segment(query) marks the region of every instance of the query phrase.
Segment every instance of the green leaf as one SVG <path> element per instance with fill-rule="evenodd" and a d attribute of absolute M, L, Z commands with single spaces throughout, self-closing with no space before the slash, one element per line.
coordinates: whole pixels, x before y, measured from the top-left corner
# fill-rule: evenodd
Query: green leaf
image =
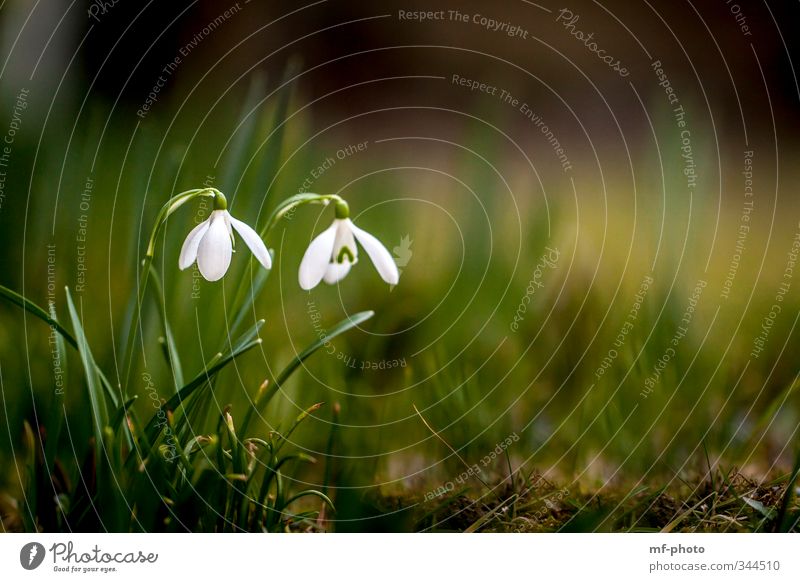
<path fill-rule="evenodd" d="M 231 447 L 231 452 L 233 468 L 234 473 L 244 475 L 246 472 L 246 462 L 244 449 L 236 434 L 234 422 L 230 412 L 226 412 L 224 415 L 224 423 L 228 430 L 228 436 Z"/>
<path fill-rule="evenodd" d="M 280 434 L 274 448 L 274 452 L 276 456 L 282 447 L 288 440 L 291 435 L 304 420 L 312 413 L 319 409 L 322 405 L 322 403 L 317 403 L 304 410 L 301 414 L 296 417 L 291 427 L 287 430 L 285 434 Z"/>
<path fill-rule="evenodd" d="M 54 339 L 57 361 L 61 373 L 55 376 L 55 387 L 53 400 L 51 404 L 47 423 L 45 427 L 47 431 L 47 438 L 45 446 L 45 465 L 50 476 L 54 470 L 54 463 L 64 419 L 66 412 L 64 407 L 65 395 L 65 389 L 67 381 L 67 359 L 65 341 L 62 335 L 53 328 L 52 335 Z M 50 316 L 52 320 L 57 321 L 54 302 L 50 302 Z M 57 362 L 53 361 L 54 367 Z M 59 379 L 61 384 L 59 387 Z"/>
<path fill-rule="evenodd" d="M 252 78 L 239 118 L 239 123 L 233 134 L 232 138 L 225 144 L 225 148 L 229 148 L 225 160 L 223 177 L 219 188 L 224 192 L 233 192 L 238 190 L 236 180 L 245 173 L 246 161 L 246 149 L 253 139 L 259 118 L 255 111 L 263 97 L 266 87 L 266 75 L 256 73 Z"/>
<path fill-rule="evenodd" d="M 374 315 L 374 311 L 369 310 L 357 313 L 343 320 L 333 327 L 324 337 L 316 340 L 292 360 L 277 377 L 276 382 L 277 385 L 282 385 L 303 362 L 330 341 L 336 337 L 369 319 Z"/>
<path fill-rule="evenodd" d="M 206 417 L 212 399 L 204 397 L 206 392 L 215 390 L 217 377 L 215 376 L 201 386 L 191 400 L 185 403 L 182 410 L 182 414 L 176 424 L 179 438 L 184 441 L 193 431 L 192 427 L 197 422 L 202 422 Z M 205 364 L 208 370 L 221 359 L 228 348 L 234 351 L 239 349 L 245 344 L 257 337 L 258 331 L 265 321 L 261 319 L 252 326 L 233 343 L 230 338 L 230 330 L 226 337 L 221 349 Z"/>
<path fill-rule="evenodd" d="M 250 196 L 250 212 L 260 214 L 260 208 L 256 205 L 263 203 L 275 182 L 275 177 L 278 172 L 284 140 L 289 103 L 293 93 L 292 88 L 288 88 L 280 93 L 277 105 L 272 115 L 271 123 L 272 131 L 265 137 L 266 144 L 263 148 L 263 153 L 257 162 L 259 171 L 255 179 L 254 195 Z M 233 322 L 230 328 L 232 334 L 236 332 L 263 288 L 270 271 L 261 268 L 251 255 L 246 273 L 256 273 L 251 278 L 252 286 L 240 285 L 231 305 L 230 312 L 234 314 Z M 299 62 L 292 61 L 287 65 L 281 88 L 291 82 L 297 75 L 300 69 Z M 261 136 L 256 132 L 251 132 L 252 144 L 256 148 L 260 147 Z M 269 229 L 261 229 L 260 233 L 263 239 Z M 242 168 L 239 173 L 244 173 L 247 168 Z M 257 158 L 258 148 L 253 157 Z M 241 152 L 237 156 L 244 158 Z"/>
<path fill-rule="evenodd" d="M 295 501 L 308 496 L 314 496 L 319 498 L 335 510 L 335 507 L 332 501 L 328 496 L 321 492 L 317 490 L 306 490 L 298 493 L 286 500 L 284 504 L 283 508 L 279 508 L 281 511 Z"/>
<path fill-rule="evenodd" d="M 99 464 L 103 452 L 104 434 L 103 430 L 108 424 L 108 411 L 98 371 L 82 326 L 80 317 L 72 299 L 69 288 L 65 288 L 68 308 L 73 328 L 76 338 L 76 344 L 83 366 L 88 389 L 91 409 L 92 422 L 97 450 L 97 459 Z"/>
<path fill-rule="evenodd" d="M 0 284 L 0 296 L 17 305 L 54 328 L 69 344 L 77 349 L 78 345 L 74 337 L 54 318 L 46 311 L 30 300 Z"/>
<path fill-rule="evenodd" d="M 273 507 L 268 507 L 266 523 L 266 526 L 269 531 L 273 531 L 274 528 L 280 525 L 280 520 L 282 516 L 282 508 L 285 507 L 285 489 L 283 476 L 280 470 L 276 470 L 274 474 L 275 482 L 275 502 Z"/>
<path fill-rule="evenodd" d="M 96 468 L 95 477 L 97 485 L 96 497 L 91 503 L 105 508 L 104 521 L 111 531 L 119 531 L 126 526 L 127 514 L 121 510 L 117 488 L 117 480 L 114 476 L 114 464 L 118 461 L 116 453 L 115 436 L 108 425 L 108 411 L 101 378 L 95 362 L 77 310 L 71 296 L 69 288 L 65 288 L 68 309 L 77 344 L 77 348 L 83 365 L 89 396 L 91 412 L 91 419 L 95 442 L 94 459 Z"/>
<path fill-rule="evenodd" d="M 262 409 L 271 399 L 299 366 L 314 353 L 336 337 L 374 316 L 374 311 L 364 311 L 355 314 L 340 322 L 322 337 L 317 339 L 292 360 L 277 377 L 275 381 L 268 389 L 261 392 L 257 395 L 253 404 L 248 410 L 241 426 L 240 433 L 245 435 L 254 411 Z"/>
<path fill-rule="evenodd" d="M 279 469 L 285 464 L 292 461 L 300 461 L 312 464 L 317 463 L 316 458 L 312 456 L 305 453 L 300 452 L 300 453 L 289 455 L 283 456 L 280 460 L 275 466 L 276 469 Z"/>
<path fill-rule="evenodd" d="M 116 433 L 122 424 L 126 416 L 127 412 L 134 402 L 137 400 L 138 396 L 134 396 L 127 401 L 124 405 L 118 408 L 113 417 L 110 423 L 110 426 L 115 433 Z"/>
<path fill-rule="evenodd" d="M 285 70 L 281 87 L 285 89 L 280 93 L 277 105 L 272 116 L 272 130 L 266 138 L 266 144 L 263 155 L 259 162 L 260 171 L 256 178 L 256 187 L 259 189 L 252 198 L 253 205 L 257 204 L 266 198 L 275 182 L 275 176 L 278 175 L 287 124 L 287 112 L 296 84 L 290 87 L 286 86 L 293 81 L 301 69 L 299 61 L 292 59 L 288 64 Z M 255 211 L 258 209 L 254 205 L 250 210 Z"/>
<path fill-rule="evenodd" d="M 151 271 L 150 267 L 155 253 L 156 238 L 161 228 L 170 216 L 184 204 L 197 197 L 203 196 L 208 197 L 217 197 L 218 191 L 212 188 L 201 188 L 188 190 L 172 197 L 164 204 L 157 214 L 141 266 L 137 285 L 134 291 L 135 300 L 132 307 L 132 315 L 128 329 L 122 357 L 123 367 L 123 375 L 120 382 L 127 391 L 133 364 L 133 350 L 135 339 L 141 326 L 141 310 L 147 285 Z"/>
<path fill-rule="evenodd" d="M 183 405 L 192 393 L 211 379 L 228 364 L 236 358 L 261 343 L 261 338 L 251 339 L 257 334 L 258 330 L 263 324 L 263 320 L 260 321 L 238 341 L 230 353 L 216 360 L 214 365 L 204 370 L 168 400 L 162 409 L 167 410 L 176 410 L 179 406 Z M 161 430 L 158 424 L 158 415 L 156 411 L 152 416 L 145 429 L 146 442 L 153 443 Z"/>
<path fill-rule="evenodd" d="M 251 257 L 248 272 L 256 274 L 250 278 L 253 284 L 249 286 L 240 282 L 230 312 L 235 314 L 229 329 L 231 333 L 235 333 L 244 321 L 248 313 L 252 313 L 253 306 L 256 300 L 263 288 L 268 278 L 271 271 L 256 263 Z M 272 259 L 274 264 L 274 251 L 268 250 Z"/>
<path fill-rule="evenodd" d="M 275 208 L 260 233 L 264 238 L 286 214 L 302 205 L 311 204 L 318 204 L 327 205 L 333 200 L 338 200 L 341 198 L 336 195 L 324 195 L 312 193 L 299 193 L 284 200 Z"/>
<path fill-rule="evenodd" d="M 0 286 L 0 296 L 6 299 L 10 302 L 21 307 L 33 315 L 51 326 L 73 348 L 78 349 L 78 344 L 74 336 L 62 326 L 55 318 L 50 315 L 41 307 L 19 294 L 1 285 Z M 111 400 L 113 407 L 119 406 L 114 389 L 99 367 L 97 367 L 96 371 L 106 392 L 107 397 Z"/>
<path fill-rule="evenodd" d="M 150 277 L 153 282 L 153 289 L 159 311 L 160 318 L 162 322 L 164 332 L 166 348 L 168 356 L 168 362 L 173 374 L 174 383 L 176 391 L 184 384 L 184 379 L 180 359 L 172 331 L 168 319 L 163 289 L 160 278 L 154 266 L 150 264 Z"/>

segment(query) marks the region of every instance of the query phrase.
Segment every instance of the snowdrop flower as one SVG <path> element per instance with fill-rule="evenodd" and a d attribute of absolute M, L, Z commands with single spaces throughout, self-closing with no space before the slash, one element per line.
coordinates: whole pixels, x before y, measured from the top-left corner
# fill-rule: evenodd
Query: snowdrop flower
<path fill-rule="evenodd" d="M 184 270 L 196 261 L 201 274 L 207 281 L 216 281 L 222 278 L 229 268 L 234 242 L 232 229 L 236 230 L 259 262 L 267 269 L 271 269 L 271 257 L 264 243 L 253 228 L 231 216 L 227 209 L 227 200 L 218 191 L 214 197 L 214 209 L 208 219 L 197 226 L 189 233 L 181 249 L 179 260 L 179 269 Z"/>
<path fill-rule="evenodd" d="M 348 205 L 340 199 L 335 206 L 336 215 L 332 225 L 313 240 L 304 254 L 299 270 L 299 283 L 302 289 L 309 290 L 315 287 L 323 280 L 329 284 L 334 284 L 343 279 L 358 260 L 356 241 L 361 244 L 383 280 L 391 285 L 397 285 L 399 278 L 398 269 L 390 253 L 374 236 L 355 226 L 350 219 Z"/>

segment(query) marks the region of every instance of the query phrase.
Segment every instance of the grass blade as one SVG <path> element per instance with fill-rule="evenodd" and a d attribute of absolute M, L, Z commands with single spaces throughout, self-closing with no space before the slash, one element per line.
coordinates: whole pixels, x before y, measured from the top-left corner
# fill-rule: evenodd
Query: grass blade
<path fill-rule="evenodd" d="M 53 393 L 54 397 L 50 408 L 49 419 L 45 425 L 47 438 L 45 446 L 45 465 L 50 476 L 54 470 L 54 462 L 65 413 L 64 405 L 65 395 L 65 388 L 68 376 L 67 371 L 67 357 L 64 337 L 53 328 L 51 340 L 54 340 L 57 360 L 54 365 L 59 367 L 60 374 L 56 373 L 55 382 L 56 388 Z M 50 316 L 52 320 L 57 321 L 55 306 L 51 301 L 50 308 Z"/>
<path fill-rule="evenodd" d="M 296 84 L 291 87 L 287 87 L 280 95 L 273 116 L 271 125 L 273 129 L 268 136 L 268 141 L 259 164 L 260 170 L 256 178 L 256 193 L 250 197 L 254 205 L 267 197 L 274 183 L 274 179 L 281 161 L 281 154 L 283 149 L 286 126 L 287 112 Z M 285 85 L 297 75 L 300 69 L 300 62 L 293 60 L 288 64 L 284 73 L 282 85 Z M 251 210 L 256 211 L 255 206 Z"/>
<path fill-rule="evenodd" d="M 331 340 L 343 333 L 347 331 L 369 319 L 374 315 L 374 311 L 369 310 L 357 313 L 350 317 L 340 322 L 329 331 L 324 337 L 318 339 L 310 345 L 292 360 L 277 377 L 276 382 L 277 386 L 283 384 L 300 365 L 309 357 Z"/>
<path fill-rule="evenodd" d="M 214 365 L 204 370 L 175 394 L 162 406 L 161 410 L 175 410 L 185 402 L 193 392 L 210 380 L 221 370 L 237 357 L 243 354 L 261 343 L 261 338 L 252 339 L 264 321 L 261 320 L 237 343 L 229 354 L 218 359 Z M 156 412 L 151 418 L 144 431 L 147 442 L 153 443 L 161 429 L 158 423 L 158 416 Z"/>
<path fill-rule="evenodd" d="M 150 277 L 153 283 L 153 290 L 163 326 L 169 365 L 173 373 L 173 377 L 176 391 L 184 384 L 184 379 L 179 355 L 168 319 L 162 284 L 155 267 L 151 264 L 150 267 Z"/>
<path fill-rule="evenodd" d="M 80 355 L 88 388 L 92 415 L 92 422 L 97 450 L 97 459 L 100 461 L 104 439 L 104 429 L 108 424 L 108 414 L 107 407 L 96 365 L 83 329 L 80 318 L 68 288 L 66 288 L 66 295 L 68 308 L 73 328 L 76 338 L 76 346 Z"/>
<path fill-rule="evenodd" d="M 265 92 L 266 86 L 266 77 L 262 74 L 255 74 L 252 79 L 239 116 L 239 123 L 235 130 L 231 141 L 226 144 L 229 148 L 225 161 L 225 168 L 220 186 L 222 192 L 233 192 L 238 190 L 237 183 L 245 171 L 246 153 L 246 148 L 253 141 L 259 118 L 255 111 Z"/>
<path fill-rule="evenodd" d="M 305 419 L 314 412 L 320 409 L 323 403 L 316 403 L 303 411 L 297 416 L 292 424 L 285 434 L 279 434 L 277 441 L 274 448 L 274 453 L 276 456 L 285 443 L 286 443 L 292 434 Z"/>
<path fill-rule="evenodd" d="M 255 275 L 249 278 L 253 283 L 250 287 L 245 284 L 240 284 L 233 302 L 231 312 L 235 314 L 230 327 L 230 333 L 236 333 L 248 313 L 252 309 L 256 299 L 259 295 L 267 280 L 271 271 L 256 264 L 251 256 L 249 263 L 248 270 L 251 274 L 255 268 Z M 274 252 L 270 249 L 268 251 L 274 263 Z M 248 277 L 242 277 L 246 281 Z"/>
<path fill-rule="evenodd" d="M 116 433 L 124 421 L 125 418 L 128 411 L 134 402 L 137 400 L 138 396 L 134 396 L 125 403 L 125 404 L 116 411 L 110 423 L 111 430 Z"/>
<path fill-rule="evenodd" d="M 305 497 L 309 496 L 313 496 L 317 497 L 322 500 L 329 505 L 331 509 L 336 509 L 331 499 L 325 494 L 320 491 L 316 490 L 306 490 L 298 493 L 286 500 L 284 504 L 284 508 L 289 506 L 293 502 Z"/>
<path fill-rule="evenodd" d="M 49 325 L 73 348 L 78 349 L 78 343 L 74 336 L 61 325 L 57 320 L 41 307 L 19 294 L 1 285 L 0 286 L 0 296 L 6 299 L 10 302 L 22 308 Z M 96 371 L 109 399 L 110 399 L 114 408 L 119 406 L 113 387 L 100 369 L 96 366 Z"/>
<path fill-rule="evenodd" d="M 293 359 L 278 376 L 270 388 L 258 394 L 252 406 L 248 410 L 243 421 L 240 432 L 245 435 L 254 410 L 259 410 L 266 405 L 297 368 L 307 359 L 328 342 L 370 318 L 374 315 L 374 311 L 362 311 L 340 322 L 321 338 L 317 339 Z"/>
<path fill-rule="evenodd" d="M 78 347 L 77 340 L 55 319 L 46 311 L 32 301 L 0 284 L 0 296 L 14 304 L 22 308 L 51 326 L 71 345 L 76 348 Z"/>

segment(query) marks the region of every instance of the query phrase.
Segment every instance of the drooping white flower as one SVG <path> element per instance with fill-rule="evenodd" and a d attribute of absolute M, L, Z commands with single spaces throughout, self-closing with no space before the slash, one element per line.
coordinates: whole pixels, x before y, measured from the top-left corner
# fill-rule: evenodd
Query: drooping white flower
<path fill-rule="evenodd" d="M 357 240 L 364 249 L 383 280 L 391 285 L 396 285 L 399 280 L 399 271 L 389 251 L 372 235 L 354 225 L 350 219 L 346 204 L 338 203 L 336 209 L 336 217 L 332 225 L 313 240 L 304 254 L 299 270 L 299 285 L 305 290 L 311 290 L 323 280 L 329 284 L 335 284 L 346 276 L 358 259 Z"/>
<path fill-rule="evenodd" d="M 233 228 L 239 234 L 259 262 L 267 269 L 271 269 L 271 257 L 265 245 L 256 231 L 243 222 L 232 217 L 225 207 L 224 202 L 216 201 L 215 207 L 208 219 L 197 226 L 189 233 L 181 249 L 179 260 L 179 269 L 184 270 L 196 261 L 201 274 L 207 281 L 216 281 L 222 278 L 229 268 L 234 243 Z"/>

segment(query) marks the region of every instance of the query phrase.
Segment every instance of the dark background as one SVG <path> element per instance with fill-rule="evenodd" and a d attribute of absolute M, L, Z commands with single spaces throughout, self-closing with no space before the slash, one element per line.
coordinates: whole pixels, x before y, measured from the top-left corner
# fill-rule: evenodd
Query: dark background
<path fill-rule="evenodd" d="M 576 109 L 591 98 L 579 76 L 569 71 L 568 57 L 591 74 L 613 106 L 625 103 L 627 88 L 620 83 L 602 84 L 607 78 L 582 46 L 549 20 L 554 17 L 522 1 L 437 3 L 388 1 L 379 4 L 335 1 L 307 3 L 239 1 L 240 12 L 198 44 L 162 92 L 180 102 L 199 81 L 202 97 L 213 98 L 216 90 L 242 84 L 241 76 L 264 70 L 272 80 L 280 78 L 289 57 L 299 57 L 307 69 L 344 56 L 301 77 L 299 86 L 311 98 L 368 79 L 400 75 L 445 74 L 468 61 L 468 73 L 516 88 L 522 98 L 533 99 L 540 88 L 523 80 L 518 72 L 478 53 L 484 52 L 501 57 L 552 81 L 559 94 Z M 797 2 L 739 2 L 752 36 L 743 36 L 726 2 L 659 2 L 576 2 L 566 5 L 581 17 L 577 28 L 593 32 L 601 46 L 628 64 L 634 78 L 649 65 L 633 36 L 622 33 L 611 12 L 669 69 L 672 82 L 686 94 L 702 85 L 723 127 L 734 124 L 739 112 L 729 72 L 745 112 L 766 106 L 762 87 L 753 82 L 751 43 L 756 48 L 780 126 L 795 131 L 798 123 L 797 78 L 792 74 L 789 58 L 797 62 L 800 9 Z M 68 1 L 40 2 L 21 36 L 15 37 L 28 13 L 21 2 L 7 2 L 0 15 L 3 19 L 3 45 L 16 47 L 4 77 L 7 91 L 14 93 L 12 79 L 26 80 L 39 59 L 35 83 L 61 87 L 56 104 L 67 98 L 81 104 L 85 98 L 137 109 L 150 91 L 159 72 L 203 27 L 236 2 L 201 0 L 194 2 L 138 2 L 119 0 L 104 11 L 94 8 L 98 21 L 87 15 L 92 3 L 65 12 Z M 397 10 L 454 8 L 519 24 L 541 41 L 513 39 L 470 25 L 447 22 L 398 22 Z M 327 118 L 397 103 L 398 97 L 393 87 L 378 83 L 315 104 L 315 114 Z M 414 98 L 421 102 L 436 98 L 437 85 L 422 83 L 414 88 Z M 469 92 L 448 96 L 448 102 L 457 107 L 469 102 Z M 393 48 L 432 44 L 453 49 Z M 475 50 L 467 59 L 454 48 Z"/>

